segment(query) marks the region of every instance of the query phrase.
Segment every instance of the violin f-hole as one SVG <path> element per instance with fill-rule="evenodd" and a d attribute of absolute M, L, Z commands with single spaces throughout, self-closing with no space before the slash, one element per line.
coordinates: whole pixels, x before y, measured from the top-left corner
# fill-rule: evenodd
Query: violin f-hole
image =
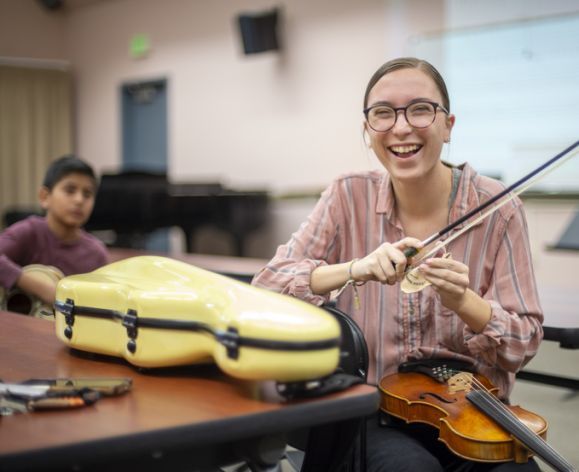
<path fill-rule="evenodd" d="M 455 403 L 457 401 L 455 398 L 451 399 L 447 399 L 435 393 L 431 392 L 425 392 L 421 394 L 420 394 L 419 398 L 424 400 L 427 396 L 431 396 L 435 398 L 444 403 L 451 404 L 451 403 Z"/>

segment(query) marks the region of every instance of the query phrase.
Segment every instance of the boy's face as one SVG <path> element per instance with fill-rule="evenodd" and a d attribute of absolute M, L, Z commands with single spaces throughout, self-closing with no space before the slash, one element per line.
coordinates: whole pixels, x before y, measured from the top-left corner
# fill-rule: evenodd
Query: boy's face
<path fill-rule="evenodd" d="M 84 225 L 89 218 L 93 209 L 96 189 L 94 180 L 90 177 L 79 173 L 72 173 L 67 175 L 55 184 L 51 191 L 43 186 L 40 191 L 40 203 L 47 214 L 47 218 L 51 219 L 58 224 L 70 228 L 79 228 Z"/>

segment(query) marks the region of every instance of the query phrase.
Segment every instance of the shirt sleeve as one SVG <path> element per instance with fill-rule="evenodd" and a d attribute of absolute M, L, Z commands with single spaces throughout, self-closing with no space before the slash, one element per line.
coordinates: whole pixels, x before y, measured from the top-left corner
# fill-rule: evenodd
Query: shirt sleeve
<path fill-rule="evenodd" d="M 488 364 L 513 373 L 519 371 L 536 353 L 543 337 L 543 315 L 539 300 L 533 271 L 531 253 L 525 216 L 520 203 L 507 221 L 502 222 L 503 228 L 494 228 L 501 235 L 496 261 L 492 261 L 494 268 L 488 290 L 480 295 L 491 303 L 491 318 L 482 332 L 476 333 L 466 325 L 464 329 L 464 337 L 466 345 L 474 357 L 480 357 Z"/>
<path fill-rule="evenodd" d="M 336 263 L 339 255 L 339 236 L 341 229 L 338 215 L 340 211 L 337 203 L 337 183 L 335 183 L 324 191 L 311 214 L 287 243 L 279 246 L 274 257 L 253 279 L 252 284 L 256 286 L 273 290 L 283 294 L 288 294 L 317 305 L 321 305 L 328 300 L 329 294 L 322 296 L 313 293 L 310 286 L 311 274 L 317 267 L 330 264 Z"/>
<path fill-rule="evenodd" d="M 0 285 L 6 289 L 13 287 L 20 276 L 22 272 L 22 262 L 24 258 L 23 252 L 29 238 L 29 226 L 26 221 L 16 223 L 9 227 L 0 234 Z"/>

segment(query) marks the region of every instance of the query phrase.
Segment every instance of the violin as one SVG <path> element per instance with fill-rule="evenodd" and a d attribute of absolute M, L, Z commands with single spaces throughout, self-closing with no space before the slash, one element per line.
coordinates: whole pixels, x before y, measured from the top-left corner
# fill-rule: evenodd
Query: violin
<path fill-rule="evenodd" d="M 514 461 L 518 463 L 526 462 L 534 453 L 556 470 L 562 472 L 577 471 L 574 467 L 546 442 L 547 422 L 540 416 L 517 406 L 505 405 L 497 396 L 498 389 L 485 377 L 479 374 L 451 368 L 445 364 L 431 365 L 427 363 L 411 362 L 402 365 L 398 373 L 386 376 L 378 383 L 381 394 L 381 410 L 388 414 L 402 419 L 409 423 L 417 422 L 429 424 L 439 430 L 439 438 L 454 454 L 469 460 L 484 462 L 499 462 Z"/>
<path fill-rule="evenodd" d="M 7 290 L 0 286 L 0 310 L 23 314 L 43 319 L 54 320 L 54 311 L 52 307 L 36 297 L 15 287 Z M 31 275 L 36 279 L 52 283 L 56 288 L 57 282 L 65 276 L 57 267 L 38 264 L 32 264 L 23 267 L 23 272 Z"/>

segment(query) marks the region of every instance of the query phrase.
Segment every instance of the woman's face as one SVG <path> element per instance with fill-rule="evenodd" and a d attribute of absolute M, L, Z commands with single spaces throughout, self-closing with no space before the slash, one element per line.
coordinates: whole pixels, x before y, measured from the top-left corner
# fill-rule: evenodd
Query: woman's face
<path fill-rule="evenodd" d="M 370 137 L 370 143 L 374 152 L 382 164 L 394 179 L 409 182 L 426 178 L 439 162 L 442 147 L 444 142 L 449 140 L 452 127 L 455 119 L 453 115 L 447 116 L 442 110 L 438 109 L 433 123 L 428 128 L 416 129 L 408 124 L 402 111 L 398 112 L 398 116 L 394 127 L 386 132 L 377 132 L 373 130 L 365 122 L 365 127 Z M 385 104 L 395 108 L 407 106 L 412 100 L 421 99 L 442 104 L 442 96 L 432 78 L 419 69 L 412 68 L 396 70 L 385 75 L 376 83 L 369 93 L 367 107 L 379 104 Z"/>

